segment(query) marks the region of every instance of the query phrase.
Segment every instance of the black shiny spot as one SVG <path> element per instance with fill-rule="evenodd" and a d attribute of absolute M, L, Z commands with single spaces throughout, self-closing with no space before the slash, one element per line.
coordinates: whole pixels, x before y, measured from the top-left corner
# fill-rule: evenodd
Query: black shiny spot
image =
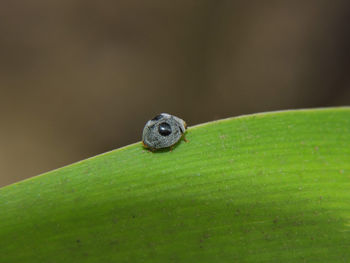
<path fill-rule="evenodd" d="M 163 116 L 164 115 L 160 114 L 156 116 L 152 119 L 152 121 L 156 121 L 162 118 Z"/>
<path fill-rule="evenodd" d="M 171 134 L 172 130 L 170 125 L 168 123 L 164 122 L 160 124 L 159 123 L 158 130 L 159 134 L 163 136 L 167 136 Z"/>

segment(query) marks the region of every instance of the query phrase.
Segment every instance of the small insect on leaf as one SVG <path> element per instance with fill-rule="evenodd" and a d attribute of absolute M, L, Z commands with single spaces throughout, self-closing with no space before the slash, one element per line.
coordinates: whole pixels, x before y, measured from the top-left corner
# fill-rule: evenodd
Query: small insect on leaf
<path fill-rule="evenodd" d="M 161 113 L 152 119 L 147 122 L 143 130 L 142 138 L 142 142 L 145 147 L 153 151 L 159 149 L 168 148 L 176 144 L 183 136 L 187 128 L 186 122 L 179 118 L 175 116 L 165 113 Z"/>

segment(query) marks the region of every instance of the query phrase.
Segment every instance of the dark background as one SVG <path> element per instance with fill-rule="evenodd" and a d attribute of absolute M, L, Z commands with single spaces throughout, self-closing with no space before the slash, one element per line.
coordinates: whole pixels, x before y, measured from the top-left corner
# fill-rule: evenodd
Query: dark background
<path fill-rule="evenodd" d="M 350 37 L 350 1 L 315 0 L 311 1 L 211 1 L 207 0 L 153 1 L 100 1 L 76 0 L 26 1 L 6 0 L 0 2 L 0 89 L 1 93 L 0 166 L 0 185 L 5 185 L 107 151 L 138 141 L 146 121 L 161 112 L 168 112 L 185 119 L 190 126 L 215 119 L 263 111 L 343 105 L 349 105 L 350 97 Z"/>

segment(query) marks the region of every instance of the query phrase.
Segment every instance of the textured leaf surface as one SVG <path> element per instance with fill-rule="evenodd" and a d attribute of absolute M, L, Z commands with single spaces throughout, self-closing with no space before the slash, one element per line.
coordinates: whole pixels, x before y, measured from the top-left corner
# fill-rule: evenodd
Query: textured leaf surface
<path fill-rule="evenodd" d="M 325 109 L 290 111 L 260 114 L 222 120 L 190 128 L 187 133 L 188 143 L 182 142 L 172 151 L 150 152 L 142 148 L 140 142 L 0 189 L 0 263 L 19 262 L 169 262 L 350 262 L 350 108 Z"/>

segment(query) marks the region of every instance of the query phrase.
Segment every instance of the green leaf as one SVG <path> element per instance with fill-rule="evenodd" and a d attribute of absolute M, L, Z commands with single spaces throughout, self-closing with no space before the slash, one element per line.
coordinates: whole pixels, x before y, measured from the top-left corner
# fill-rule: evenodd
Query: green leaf
<path fill-rule="evenodd" d="M 182 141 L 171 151 L 151 152 L 145 149 L 138 143 L 82 161 L 66 167 L 0 189 L 0 262 L 8 263 L 17 262 L 57 262 L 61 263 L 78 262 L 310 262 L 350 262 L 350 108 L 336 108 L 265 113 L 222 120 L 189 128 L 186 136 L 189 142 Z"/>

